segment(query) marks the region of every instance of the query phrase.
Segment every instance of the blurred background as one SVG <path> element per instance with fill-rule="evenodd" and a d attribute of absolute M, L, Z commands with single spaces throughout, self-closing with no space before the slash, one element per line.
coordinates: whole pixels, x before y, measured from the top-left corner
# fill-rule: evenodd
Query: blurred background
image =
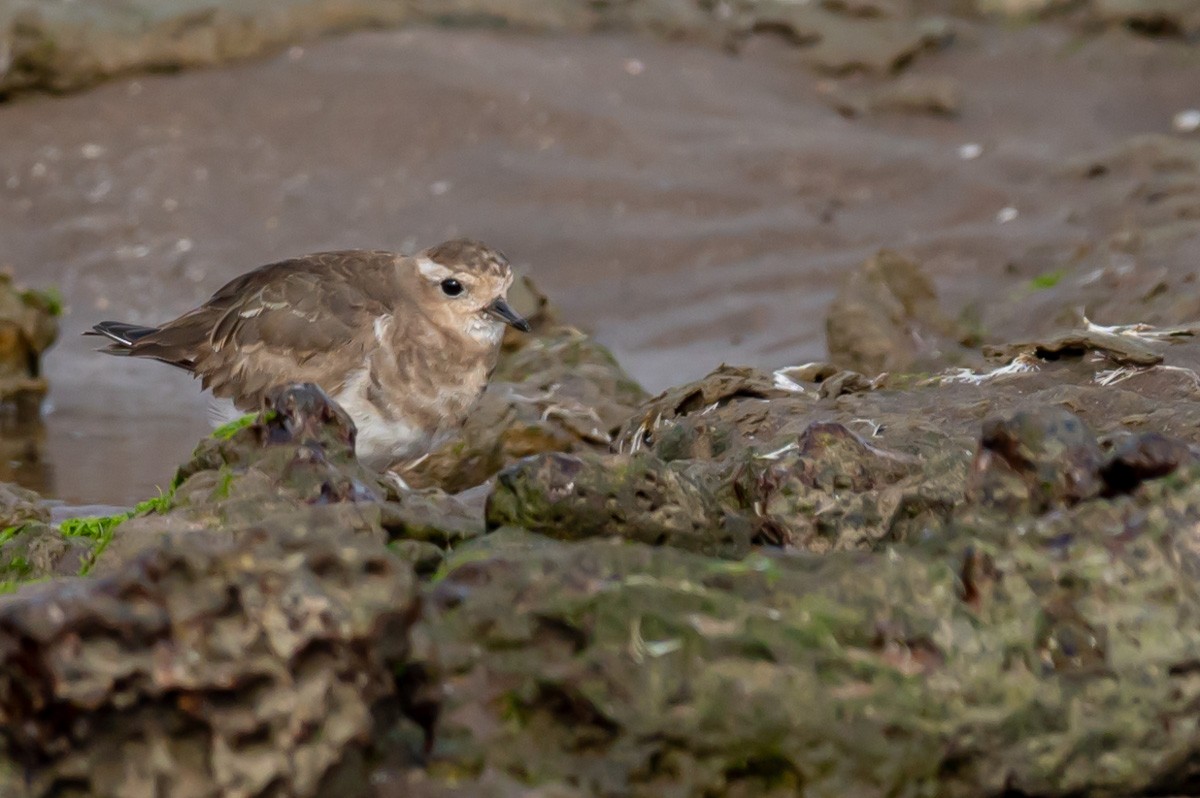
<path fill-rule="evenodd" d="M 409 252 L 461 234 L 498 246 L 553 299 L 565 319 L 595 335 L 652 392 L 703 375 L 722 362 L 774 368 L 826 358 L 825 317 L 844 275 L 883 247 L 898 250 L 918 261 L 937 287 L 943 308 L 986 339 L 1011 340 L 1061 322 L 1062 290 L 1074 290 L 1094 318 L 1125 322 L 1185 316 L 1197 309 L 1190 285 L 1200 260 L 1200 3 L 1190 0 L 420 0 L 0 0 L 0 265 L 20 286 L 52 290 L 63 311 L 58 342 L 44 355 L 45 423 L 1 428 L 10 477 L 70 504 L 127 504 L 154 494 L 208 428 L 204 401 L 190 376 L 160 365 L 101 357 L 80 333 L 99 320 L 162 322 L 200 303 L 227 280 L 262 263 L 323 249 L 384 248 Z"/>

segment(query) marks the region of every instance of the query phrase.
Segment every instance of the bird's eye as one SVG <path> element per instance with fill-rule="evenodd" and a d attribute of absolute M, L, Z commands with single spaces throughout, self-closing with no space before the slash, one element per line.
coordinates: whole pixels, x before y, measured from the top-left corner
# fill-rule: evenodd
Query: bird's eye
<path fill-rule="evenodd" d="M 460 295 L 464 289 L 460 282 L 452 278 L 448 278 L 441 281 L 440 286 L 445 295 L 452 297 Z"/>

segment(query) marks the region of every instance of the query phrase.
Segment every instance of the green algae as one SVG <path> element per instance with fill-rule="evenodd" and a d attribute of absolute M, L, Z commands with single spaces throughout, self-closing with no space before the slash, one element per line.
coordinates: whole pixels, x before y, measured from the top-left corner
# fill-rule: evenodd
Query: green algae
<path fill-rule="evenodd" d="M 60 523 L 59 530 L 64 537 L 73 538 L 83 538 L 93 542 L 91 554 L 79 572 L 81 576 L 90 573 L 96 561 L 111 543 L 115 530 L 127 520 L 145 515 L 165 513 L 172 506 L 173 492 L 160 492 L 159 495 L 138 503 L 129 511 L 108 516 L 94 516 L 66 519 Z"/>
<path fill-rule="evenodd" d="M 236 419 L 234 419 L 214 429 L 210 436 L 214 439 L 223 441 L 228 440 L 241 430 L 253 424 L 258 418 L 258 413 L 248 413 Z"/>
<path fill-rule="evenodd" d="M 59 529 L 63 536 L 69 538 L 83 538 L 92 542 L 91 555 L 86 559 L 81 568 L 79 574 L 85 576 L 90 573 L 97 559 L 111 543 L 114 531 L 120 524 L 132 517 L 133 513 L 122 513 L 117 515 L 101 517 L 85 517 L 65 520 L 60 524 Z"/>
<path fill-rule="evenodd" d="M 9 540 L 19 533 L 24 524 L 19 524 L 15 525 L 9 526 L 0 531 L 0 545 L 1 545 Z"/>
<path fill-rule="evenodd" d="M 83 543 L 86 554 L 77 570 L 78 575 L 86 575 L 90 573 L 97 559 L 109 546 L 118 527 L 129 519 L 168 512 L 173 503 L 173 493 L 161 493 L 141 502 L 129 510 L 107 516 L 90 516 L 65 519 L 56 528 L 39 521 L 32 521 L 7 527 L 0 532 L 0 592 L 10 592 L 23 584 L 47 578 L 53 574 L 47 572 L 48 563 L 35 564 L 24 554 L 7 552 L 24 550 L 18 544 L 25 545 L 22 535 L 49 541 L 56 537 L 65 542 L 73 542 L 63 551 L 75 551 L 77 542 Z"/>
<path fill-rule="evenodd" d="M 33 289 L 25 289 L 20 294 L 20 298 L 25 304 L 43 311 L 54 317 L 59 317 L 63 315 L 65 308 L 64 300 L 59 289 L 52 286 L 47 288 Z"/>
<path fill-rule="evenodd" d="M 1040 291 L 1050 289 L 1056 287 L 1064 278 L 1067 274 L 1067 270 L 1063 269 L 1058 269 L 1038 275 L 1029 281 L 1029 288 L 1033 291 Z"/>

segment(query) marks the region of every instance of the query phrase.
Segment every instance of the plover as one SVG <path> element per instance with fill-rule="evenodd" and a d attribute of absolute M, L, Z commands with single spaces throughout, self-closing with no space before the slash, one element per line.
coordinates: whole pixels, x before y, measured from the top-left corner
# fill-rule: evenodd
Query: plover
<path fill-rule="evenodd" d="M 458 238 L 408 257 L 385 251 L 347 251 L 318 253 L 262 266 L 229 282 L 201 306 L 156 328 L 109 321 L 96 324 L 90 334 L 105 336 L 113 342 L 101 351 L 116 355 L 152 358 L 189 371 L 225 406 L 213 420 L 221 421 L 258 408 L 270 390 L 284 384 L 310 382 L 322 387 L 351 416 L 357 428 L 356 454 L 363 463 L 378 469 L 419 458 L 460 427 L 481 395 L 496 364 L 505 324 L 527 332 L 530 325 L 507 304 L 506 295 L 514 277 L 504 255 L 479 242 Z"/>

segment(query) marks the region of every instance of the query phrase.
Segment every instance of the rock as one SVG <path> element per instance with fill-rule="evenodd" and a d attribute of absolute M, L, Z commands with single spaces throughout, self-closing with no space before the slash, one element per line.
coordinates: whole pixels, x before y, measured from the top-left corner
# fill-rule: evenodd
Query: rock
<path fill-rule="evenodd" d="M 872 548 L 891 538 L 898 511 L 919 486 L 935 483 L 918 458 L 878 448 L 841 424 L 833 422 L 814 422 L 793 442 L 773 452 L 751 454 L 729 477 L 734 504 L 756 520 L 756 541 L 819 552 L 834 550 Z"/>
<path fill-rule="evenodd" d="M 550 454 L 527 459 L 500 473 L 487 503 L 486 517 L 489 528 L 517 526 L 562 540 L 581 540 L 597 537 L 611 537 L 657 545 L 666 545 L 723 557 L 742 557 L 750 550 L 750 524 L 723 511 L 712 495 L 685 473 L 645 452 L 633 455 L 585 456 Z"/>
<path fill-rule="evenodd" d="M 1133 31 L 1146 35 L 1160 37 L 1192 37 L 1200 33 L 1200 9 L 1191 0 L 1092 0 L 1095 15 L 1104 22 L 1121 24 Z"/>
<path fill-rule="evenodd" d="M 512 780 L 534 795 L 655 795 L 934 794 L 943 796 L 1187 794 L 1192 770 L 1179 764 L 1200 752 L 1189 724 L 1162 722 L 1200 694 L 1192 679 L 1200 607 L 1190 585 L 1199 550 L 1191 532 L 1200 516 L 1200 480 L 1149 482 L 1137 497 L 1085 502 L 1021 524 L 999 515 L 960 527 L 948 550 L 902 545 L 880 553 L 836 552 L 820 557 L 755 554 L 733 563 L 668 548 L 594 540 L 565 544 L 507 529 L 471 542 L 453 554 L 440 581 L 431 586 L 414 657 L 428 681 L 423 697 L 436 704 L 428 762 L 393 774 L 398 783 L 484 794 Z"/>
<path fill-rule="evenodd" d="M 947 77 L 905 76 L 898 79 L 867 88 L 836 86 L 830 96 L 831 104 L 839 113 L 849 117 L 883 114 L 905 114 L 952 118 L 958 115 L 961 105 L 962 88 L 957 81 Z"/>
<path fill-rule="evenodd" d="M 339 21 L 357 26 L 400 24 L 412 13 L 405 4 L 358 0 L 340 8 L 290 0 L 272 5 L 271 13 L 263 13 L 263 8 L 232 3 L 203 4 L 184 0 L 163 4 L 144 2 L 125 3 L 104 0 L 82 14 L 70 8 L 39 2 L 19 2 L 3 33 L 8 45 L 8 66 L 0 75 L 0 94 L 5 95 L 34 88 L 61 91 L 75 90 L 129 70 L 150 68 L 169 69 L 208 66 L 270 51 L 328 29 Z"/>
<path fill-rule="evenodd" d="M 827 313 L 826 337 L 831 359 L 842 366 L 870 375 L 883 372 L 932 370 L 933 365 L 946 366 L 961 360 L 964 354 L 960 342 L 968 339 L 966 333 L 941 313 L 932 281 L 923 272 L 919 264 L 891 251 L 883 250 L 847 277 Z"/>
<path fill-rule="evenodd" d="M 48 525 L 51 515 L 49 507 L 36 493 L 12 484 L 0 483 L 0 594 L 13 590 L 24 583 L 56 576 L 78 575 L 88 561 L 93 547 L 90 541 L 81 538 L 64 536 L 58 529 Z"/>
<path fill-rule="evenodd" d="M 819 392 L 822 398 L 836 398 L 845 395 L 867 392 L 875 390 L 885 384 L 887 380 L 887 375 L 883 374 L 871 379 L 855 371 L 849 370 L 841 370 L 821 380 Z"/>
<path fill-rule="evenodd" d="M 1195 450 L 1182 441 L 1156 432 L 1147 432 L 1129 435 L 1117 444 L 1101 468 L 1100 475 L 1105 484 L 1105 495 L 1110 496 L 1131 492 L 1145 481 L 1162 478 L 1197 462 L 1198 457 Z"/>
<path fill-rule="evenodd" d="M 922 51 L 935 49 L 949 41 L 951 29 L 946 21 L 935 18 L 915 19 L 884 2 L 803 4 L 778 0 L 761 0 L 743 5 L 731 20 L 732 35 L 737 40 L 753 34 L 773 33 L 801 48 L 807 63 L 820 70 L 836 74 L 859 72 L 890 74 L 899 72 Z"/>
<path fill-rule="evenodd" d="M 845 393 L 830 388 L 838 372 L 820 364 L 779 370 L 774 378 L 751 369 L 721 368 L 702 380 L 670 390 L 646 402 L 619 432 L 614 446 L 625 453 L 653 453 L 712 495 L 725 512 L 744 518 L 752 525 L 754 544 L 822 551 L 875 548 L 940 536 L 946 523 L 984 507 L 1034 515 L 1080 501 L 1141 490 L 1145 482 L 1188 466 L 1191 447 L 1200 443 L 1200 412 L 1195 401 L 1200 379 L 1184 365 L 1118 366 L 1108 359 L 1081 355 L 1086 351 L 1062 348 L 1055 359 L 1016 362 L 982 374 L 961 370 L 925 380 L 895 379 L 870 390 Z M 1200 349 L 1186 324 L 1162 329 L 1132 326 L 1108 328 L 1109 350 L 1143 341 L 1160 356 L 1179 363 L 1200 363 Z M 1120 444 L 1128 423 L 1142 428 L 1147 440 Z M 1119 442 L 1112 452 L 1104 454 L 1088 427 Z M 836 429 L 838 446 L 813 447 Z M 988 426 L 980 446 L 981 425 L 989 418 L 1013 420 Z M 1078 438 L 1068 427 L 1078 423 Z M 1153 432 L 1170 428 L 1172 436 Z"/>
<path fill-rule="evenodd" d="M 1015 413 L 1012 417 L 988 420 L 984 425 L 979 449 L 972 467 L 968 495 L 971 500 L 1010 512 L 1038 513 L 1056 507 L 1066 506 L 1097 496 L 1103 488 L 1100 472 L 1102 457 L 1098 443 L 1082 421 L 1074 414 L 1061 408 L 1048 407 Z"/>
<path fill-rule="evenodd" d="M 1038 617 L 1035 645 L 1045 672 L 1049 674 L 1057 673 L 1074 675 L 1087 674 L 1107 674 L 1107 634 L 1104 628 L 1098 627 L 1088 620 L 1078 608 L 1070 591 L 1064 590 L 1053 596 L 1045 603 Z"/>
<path fill-rule="evenodd" d="M 397 491 L 353 461 L 353 425 L 318 390 L 298 385 L 277 394 L 254 424 L 202 444 L 160 512 L 120 523 L 92 575 L 27 586 L 0 601 L 0 791 L 50 795 L 71 786 L 86 794 L 255 794 L 272 784 L 291 795 L 792 795 L 802 790 L 833 794 L 1041 795 L 1186 793 L 1199 747 L 1188 723 L 1162 722 L 1200 698 L 1193 679 L 1200 601 L 1187 587 L 1200 575 L 1199 377 L 1200 343 L 1183 327 L 1108 331 L 1146 337 L 1162 360 L 1143 367 L 1090 357 L 1039 358 L 1027 369 L 878 381 L 820 364 L 764 372 L 726 367 L 640 403 L 612 425 L 615 451 L 544 452 L 505 466 L 492 485 L 455 496 L 437 489 Z M 561 359 L 582 352 L 576 368 L 601 397 L 632 399 L 584 339 L 563 337 L 546 344 Z M 46 546 L 46 574 L 79 572 L 67 539 L 34 522 L 12 539 Z M 505 356 L 514 381 L 544 373 L 538 343 Z"/>
<path fill-rule="evenodd" d="M 1150 341 L 1133 336 L 1117 334 L 1093 327 L 1088 329 L 1052 337 L 1044 341 L 1030 342 L 984 347 L 983 352 L 988 358 L 1008 362 L 1022 355 L 1031 355 L 1043 360 L 1055 360 L 1061 358 L 1078 358 L 1094 353 L 1102 355 L 1114 364 L 1128 366 L 1146 366 L 1155 365 L 1163 361 L 1162 346 L 1157 346 Z"/>
<path fill-rule="evenodd" d="M 215 435 L 201 442 L 190 462 L 181 467 L 174 478 L 173 506 L 209 508 L 242 504 L 254 515 L 256 504 L 266 498 L 292 503 L 320 504 L 382 500 L 389 490 L 378 474 L 358 464 L 354 456 L 355 427 L 348 415 L 315 384 L 285 386 L 271 395 L 256 420 L 225 437 Z"/>
<path fill-rule="evenodd" d="M 411 474 L 471 491 L 399 490 L 353 460 L 354 426 L 318 389 L 295 385 L 275 395 L 252 424 L 203 442 L 169 494 L 138 517 L 71 535 L 33 520 L 0 543 L 0 579 L 50 578 L 0 600 L 0 795 L 172 795 L 582 796 L 989 795 L 1167 795 L 1193 792 L 1199 745 L 1188 713 L 1200 698 L 1196 653 L 1200 624 L 1200 408 L 1200 345 L 1194 324 L 1096 326 L 992 350 L 1005 361 L 990 370 L 873 376 L 820 362 L 766 372 L 729 366 L 648 399 L 596 343 L 564 327 L 531 284 L 522 283 L 538 332 L 506 341 L 499 386 L 457 450 L 442 450 Z M 942 350 L 899 349 L 916 366 L 947 362 L 958 326 L 940 319 L 931 285 L 910 262 L 882 266 L 885 256 L 853 278 L 866 341 L 912 331 Z M 876 13 L 873 0 L 837 5 L 837 14 Z"/>
<path fill-rule="evenodd" d="M 0 483 L 0 530 L 35 521 L 46 522 L 50 520 L 50 510 L 41 497 L 34 492 L 11 483 Z"/>
<path fill-rule="evenodd" d="M 1055 12 L 1080 11 L 1084 20 L 1095 25 L 1120 25 L 1135 33 L 1154 38 L 1190 38 L 1200 32 L 1200 12 L 1190 0 L 1088 0 L 1078 3 L 1067 0 L 973 0 L 982 13 L 999 14 L 1020 18 L 1047 16 Z"/>
<path fill-rule="evenodd" d="M 164 534 L 269 523 L 289 526 L 322 525 L 340 536 L 384 543 L 423 574 L 433 573 L 450 547 L 484 533 L 483 494 L 454 496 L 436 489 L 403 491 L 354 460 L 354 426 L 344 411 L 316 386 L 300 384 L 277 390 L 254 421 L 223 435 L 220 431 L 200 443 L 190 462 L 179 469 L 172 492 L 138 517 L 116 517 L 95 564 L 98 573 L 110 573 L 158 542 Z"/>
<path fill-rule="evenodd" d="M 403 560 L 412 564 L 418 574 L 428 576 L 436 571 L 449 551 L 459 544 L 485 533 L 483 502 L 472 503 L 461 496 L 449 495 L 435 489 L 422 491 L 401 491 L 397 500 L 380 505 L 379 523 L 387 537 L 391 549 Z"/>
<path fill-rule="evenodd" d="M 883 484 L 894 483 L 918 471 L 916 458 L 887 451 L 873 445 L 841 424 L 833 422 L 815 422 L 808 427 L 798 440 L 795 449 L 798 458 L 804 461 L 801 474 L 796 475 L 808 485 L 830 489 L 869 490 Z"/>
<path fill-rule="evenodd" d="M 316 524 L 173 533 L 106 578 L 30 586 L 0 601 L 0 734 L 7 761 L 25 776 L 28 796 L 59 794 L 68 786 L 89 795 L 255 795 L 270 787 L 291 795 L 358 794 L 367 787 L 360 754 L 370 746 L 376 722 L 373 713 L 394 694 L 393 664 L 403 661 L 416 606 L 412 573 L 378 543 L 348 539 Z"/>
<path fill-rule="evenodd" d="M 1072 0 L 975 0 L 980 11 L 986 14 L 1000 14 L 1020 18 L 1025 18 L 1067 8 L 1071 5 Z"/>
<path fill-rule="evenodd" d="M 1066 173 L 1077 178 L 1096 179 L 1115 175 L 1130 174 L 1144 178 L 1163 173 L 1194 173 L 1200 170 L 1200 141 L 1183 137 L 1158 134 L 1139 134 L 1117 145 L 1098 151 L 1086 153 L 1070 161 L 1066 167 Z"/>
<path fill-rule="evenodd" d="M 91 540 L 80 537 L 64 536 L 58 529 L 39 522 L 30 522 L 0 537 L 0 593 L 14 589 L 22 584 L 58 576 L 72 576 L 80 574 L 90 560 L 94 546 Z"/>
<path fill-rule="evenodd" d="M 222 436 L 221 431 L 201 441 L 190 460 L 178 470 L 170 493 L 140 518 L 114 517 L 96 557 L 98 572 L 109 573 L 157 542 L 165 532 L 248 526 L 264 522 L 305 525 L 319 519 L 341 534 L 363 536 L 381 542 L 387 538 L 382 530 L 382 504 L 394 490 L 379 474 L 360 465 L 354 457 L 354 425 L 345 412 L 315 385 L 301 384 L 281 388 L 269 397 L 263 411 L 250 423 Z"/>
<path fill-rule="evenodd" d="M 58 301 L 53 294 L 29 290 L 19 290 L 13 284 L 11 275 L 0 273 L 0 404 L 10 404 L 16 407 L 18 416 L 28 419 L 36 417 L 48 385 L 41 371 L 41 356 L 54 343 L 58 332 L 57 318 L 61 311 Z"/>
<path fill-rule="evenodd" d="M 755 544 L 823 551 L 848 548 L 866 549 L 904 539 L 931 524 L 938 525 L 961 500 L 970 456 L 968 445 L 954 446 L 946 434 L 916 422 L 858 406 L 875 383 L 858 374 L 812 364 L 778 371 L 773 379 L 755 370 L 722 367 L 701 380 L 668 391 L 650 401 L 623 427 L 616 444 L 619 451 L 654 453 L 714 496 L 724 511 L 749 521 Z M 897 449 L 863 437 L 848 425 L 871 430 L 874 436 L 886 429 Z M 880 396 L 875 404 L 886 406 L 888 400 Z"/>
<path fill-rule="evenodd" d="M 397 500 L 382 504 L 381 524 L 391 539 L 401 538 L 427 541 L 448 549 L 460 542 L 478 536 L 484 532 L 483 513 L 483 503 L 472 504 L 459 495 L 450 495 L 438 490 L 402 491 Z"/>
<path fill-rule="evenodd" d="M 869 548 L 903 538 L 946 517 L 962 497 L 970 451 L 946 446 L 946 438 L 921 430 L 918 440 L 904 440 L 905 452 L 886 449 L 852 431 L 846 423 L 868 423 L 848 401 L 855 379 L 870 387 L 861 375 L 812 366 L 781 370 L 774 378 L 752 369 L 722 367 L 701 380 L 668 391 L 646 402 L 619 432 L 614 447 L 635 459 L 600 462 L 548 458 L 522 463 L 496 489 L 493 525 L 514 524 L 561 538 L 563 528 L 579 529 L 581 512 L 563 486 L 584 484 L 591 486 L 602 480 L 596 469 L 626 473 L 627 462 L 652 463 L 656 470 L 680 475 L 714 500 L 726 518 L 733 517 L 750 526 L 753 543 L 821 551 L 846 548 Z M 642 507 L 616 489 L 602 492 L 604 507 L 594 512 L 601 518 L 641 516 Z M 546 502 L 556 491 L 569 510 L 570 521 L 555 515 Z M 634 537 L 653 544 L 654 536 Z M 832 413 L 843 421 L 826 421 Z M 809 380 L 822 380 L 810 389 Z"/>
<path fill-rule="evenodd" d="M 664 460 L 691 459 L 720 459 L 745 444 L 744 436 L 754 433 L 754 414 L 767 404 L 779 408 L 783 403 L 773 403 L 769 400 L 810 401 L 809 396 L 798 396 L 796 391 L 777 387 L 774 378 L 756 370 L 722 365 L 701 380 L 670 389 L 645 402 L 621 428 L 615 437 L 613 447 L 619 452 L 635 453 L 648 447 Z M 730 414 L 739 414 L 731 420 Z"/>

